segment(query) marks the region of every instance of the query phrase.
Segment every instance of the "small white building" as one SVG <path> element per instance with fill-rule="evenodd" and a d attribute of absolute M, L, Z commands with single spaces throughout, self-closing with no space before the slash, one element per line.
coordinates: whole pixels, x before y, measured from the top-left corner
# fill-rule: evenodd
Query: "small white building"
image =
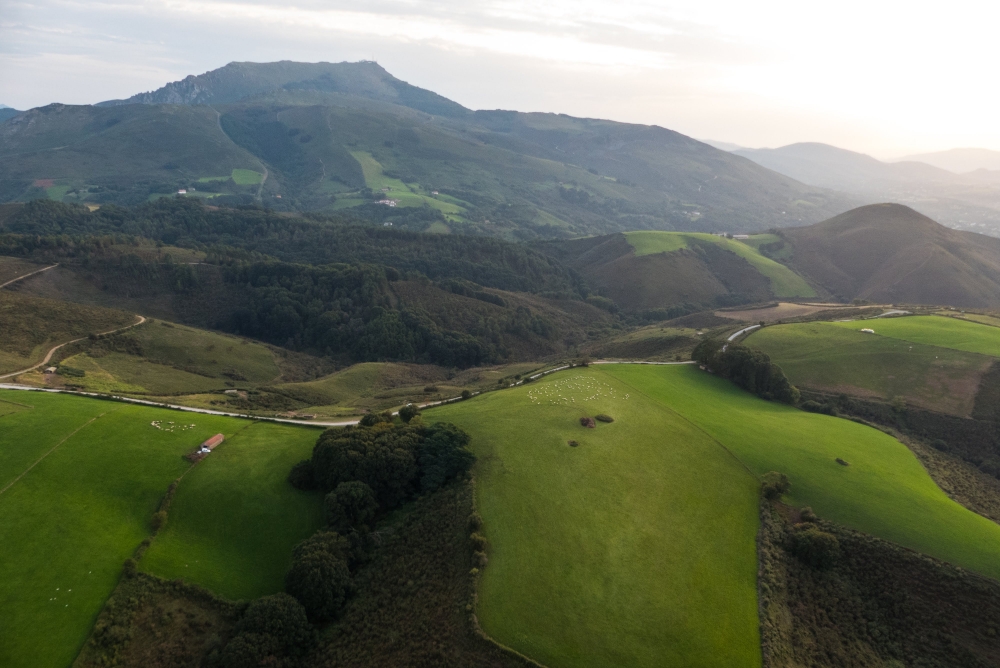
<path fill-rule="evenodd" d="M 185 189 L 179 189 L 177 192 L 178 195 L 185 195 L 187 194 L 187 190 Z"/>

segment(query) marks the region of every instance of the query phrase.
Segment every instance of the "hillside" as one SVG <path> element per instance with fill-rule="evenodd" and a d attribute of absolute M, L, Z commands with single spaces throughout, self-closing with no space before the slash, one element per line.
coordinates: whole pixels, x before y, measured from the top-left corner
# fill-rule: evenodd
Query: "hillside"
<path fill-rule="evenodd" d="M 379 220 L 387 207 L 374 204 L 388 199 L 423 216 L 422 228 L 437 232 L 468 231 L 515 238 L 560 237 L 632 229 L 747 230 L 814 222 L 849 208 L 853 200 L 762 169 L 752 162 L 664 128 L 548 114 L 528 114 L 511 111 L 471 111 L 436 94 L 399 80 L 374 63 L 237 63 L 123 100 L 82 107 L 54 105 L 26 112 L 0 126 L 1 202 L 44 197 L 64 201 L 131 204 L 181 191 L 226 205 L 259 202 L 280 210 L 333 210 L 349 208 Z"/>
<path fill-rule="evenodd" d="M 788 264 L 796 271 L 840 298 L 896 303 L 946 304 L 961 307 L 983 307 L 1000 305 L 1000 240 L 979 234 L 949 229 L 905 206 L 894 204 L 878 204 L 858 208 L 815 225 L 778 231 L 791 256 Z"/>
<path fill-rule="evenodd" d="M 957 148 L 944 151 L 911 155 L 900 159 L 904 161 L 918 161 L 959 174 L 980 170 L 1000 170 L 1000 151 L 977 148 Z"/>
<path fill-rule="evenodd" d="M 565 241 L 547 242 L 537 246 L 582 274 L 595 290 L 630 311 L 682 309 L 686 310 L 764 301 L 778 297 L 811 297 L 817 294 L 808 283 L 787 267 L 763 255 L 751 244 L 706 234 L 642 231 Z M 669 311 L 663 318 L 682 314 Z"/>

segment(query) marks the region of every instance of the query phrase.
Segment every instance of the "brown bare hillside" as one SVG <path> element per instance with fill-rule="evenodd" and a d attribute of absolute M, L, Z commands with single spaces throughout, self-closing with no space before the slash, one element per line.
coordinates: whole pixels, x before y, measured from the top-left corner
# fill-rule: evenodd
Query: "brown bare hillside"
<path fill-rule="evenodd" d="M 1000 305 L 1000 239 L 947 228 L 905 206 L 896 204 L 878 204 L 858 208 L 812 226 L 782 230 L 779 235 L 792 247 L 791 265 L 797 271 L 840 298 L 903 303 L 945 304 L 963 307 L 986 307 Z"/>

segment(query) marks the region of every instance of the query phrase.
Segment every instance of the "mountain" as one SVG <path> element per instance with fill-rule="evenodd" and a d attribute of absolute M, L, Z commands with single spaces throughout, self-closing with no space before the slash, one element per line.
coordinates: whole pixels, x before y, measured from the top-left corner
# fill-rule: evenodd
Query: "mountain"
<path fill-rule="evenodd" d="M 921 154 L 904 157 L 902 161 L 919 161 L 942 169 L 961 174 L 983 169 L 990 170 L 1000 170 L 1000 151 L 977 148 L 958 148 L 945 151 Z"/>
<path fill-rule="evenodd" d="M 890 163 L 880 161 L 870 156 L 819 143 L 799 143 L 775 149 L 741 149 L 733 152 L 768 168 L 802 182 L 819 187 L 835 189 L 851 194 L 861 201 L 870 203 L 891 201 L 905 204 L 953 228 L 982 232 L 1000 236 L 1000 172 L 978 171 L 960 175 L 938 166 L 912 160 Z"/>
<path fill-rule="evenodd" d="M 101 103 L 97 106 L 117 106 L 131 104 L 221 105 L 235 103 L 248 98 L 277 90 L 298 90 L 345 94 L 389 102 L 439 116 L 462 117 L 471 113 L 468 109 L 435 93 L 411 85 L 393 77 L 374 62 L 366 61 L 355 63 L 303 63 L 288 61 L 270 63 L 233 62 L 221 68 L 197 76 L 191 75 L 180 81 L 170 83 L 155 91 L 135 95 L 125 100 L 112 100 Z"/>
<path fill-rule="evenodd" d="M 885 163 L 867 155 L 820 143 L 798 143 L 774 149 L 737 149 L 734 153 L 746 157 L 763 166 L 811 185 L 853 192 L 873 191 L 910 182 L 947 182 L 953 179 L 953 174 L 930 165 L 912 161 L 892 163 Z"/>
<path fill-rule="evenodd" d="M 0 202 L 46 196 L 69 202 L 135 204 L 182 190 L 222 205 L 261 203 L 278 210 L 331 212 L 345 209 L 382 221 L 387 207 L 375 204 L 380 200 L 410 212 L 408 229 L 481 233 L 512 238 L 567 237 L 629 229 L 748 230 L 816 222 L 856 205 L 855 200 L 781 176 L 739 157 L 664 128 L 550 114 L 528 114 L 511 111 L 471 111 L 436 94 L 398 80 L 375 63 L 237 63 L 130 98 L 90 107 L 57 105 L 29 111 L 0 128 Z"/>
<path fill-rule="evenodd" d="M 5 121 L 16 116 L 22 112 L 6 105 L 0 104 L 0 123 Z"/>
<path fill-rule="evenodd" d="M 753 150 L 741 145 L 730 142 L 719 141 L 707 139 L 701 139 L 700 141 L 720 150 L 730 152 L 734 152 L 740 150 Z"/>
<path fill-rule="evenodd" d="M 1000 306 L 1000 239 L 947 228 L 908 207 L 896 204 L 878 204 L 858 208 L 815 225 L 777 231 L 787 249 L 780 244 L 773 245 L 770 252 L 790 255 L 789 266 L 832 294 L 845 299 L 859 298 L 877 302 L 937 304 L 979 308 Z"/>

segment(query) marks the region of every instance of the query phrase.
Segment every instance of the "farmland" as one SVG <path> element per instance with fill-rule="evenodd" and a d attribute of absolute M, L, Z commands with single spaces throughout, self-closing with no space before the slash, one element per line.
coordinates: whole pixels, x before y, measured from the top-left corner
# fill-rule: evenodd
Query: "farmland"
<path fill-rule="evenodd" d="M 287 474 L 295 463 L 309 457 L 320 430 L 253 422 L 186 475 L 171 505 L 167 524 L 140 562 L 140 569 L 167 579 L 181 578 L 203 586 L 231 599 L 248 599 L 282 590 L 292 546 L 320 527 L 322 520 L 322 504 L 319 495 L 296 491 L 287 482 Z"/>
<path fill-rule="evenodd" d="M 994 360 L 984 355 L 907 341 L 887 336 L 875 336 L 857 331 L 868 324 L 856 321 L 849 323 L 818 322 L 769 326 L 756 331 L 746 339 L 746 345 L 764 351 L 782 368 L 793 384 L 805 388 L 888 400 L 899 397 L 916 406 L 966 417 L 972 411 L 979 380 Z M 880 334 L 885 326 L 900 320 L 879 320 L 871 324 Z"/>
<path fill-rule="evenodd" d="M 182 457 L 208 436 L 221 432 L 231 437 L 250 422 L 217 416 L 182 414 L 178 412 L 63 395 L 0 390 L 0 533 L 0 556 L 5 576 L 0 583 L 0 618 L 5 619 L 5 631 L 0 638 L 0 666 L 69 666 L 85 639 L 102 605 L 117 582 L 124 562 L 150 533 L 150 520 L 169 484 L 191 467 Z M 269 477 L 286 473 L 260 471 L 259 467 L 298 457 L 315 431 L 257 424 L 245 442 L 237 436 L 211 456 L 221 456 L 231 445 L 237 459 L 244 452 L 257 453 L 236 465 L 248 484 L 256 482 L 268 490 L 260 498 L 272 505 L 263 514 L 272 524 L 289 524 L 260 556 L 265 567 L 256 587 L 273 586 L 276 554 L 283 550 L 287 557 L 297 528 L 309 532 L 312 520 L 299 518 L 303 501 L 279 490 Z M 250 511 L 253 503 L 217 511 L 224 514 Z M 237 489 L 219 502 L 239 502 L 241 492 Z M 181 512 L 176 529 L 182 537 L 187 524 Z M 195 479 L 195 499 L 199 480 L 211 478 L 215 468 Z M 282 512 L 292 512 L 297 516 L 277 521 Z M 218 566 L 221 571 L 240 564 Z"/>
<path fill-rule="evenodd" d="M 786 500 L 797 506 L 810 505 L 823 517 L 996 578 L 1000 573 L 1000 527 L 953 502 L 937 487 L 910 451 L 890 436 L 858 424 L 760 400 L 692 366 L 604 365 L 551 377 L 538 383 L 427 411 L 426 419 L 453 421 L 473 433 L 473 447 L 479 458 L 477 499 L 491 545 L 491 561 L 482 578 L 478 615 L 487 633 L 548 665 L 750 665 L 760 661 L 757 651 L 752 538 L 756 529 L 757 477 L 775 469 L 788 475 L 793 486 Z M 578 416 L 606 412 L 617 420 L 592 431 L 578 426 Z"/>
<path fill-rule="evenodd" d="M 778 298 L 799 297 L 814 297 L 817 293 L 808 283 L 789 268 L 763 255 L 755 248 L 741 242 L 704 233 L 684 233 L 649 231 L 624 233 L 627 239 L 634 249 L 637 256 L 676 251 L 688 247 L 692 241 L 711 243 L 736 254 L 751 264 L 756 270 L 769 279 L 773 294 Z"/>
<path fill-rule="evenodd" d="M 873 328 L 878 336 L 890 337 L 901 340 L 987 355 L 1000 358 L 1000 328 L 956 318 L 950 318 L 939 316 L 907 316 L 909 317 L 888 318 L 862 324 L 858 322 L 834 323 L 837 326 L 849 329 Z"/>
<path fill-rule="evenodd" d="M 662 408 L 607 374 L 592 370 L 558 374 L 543 381 L 427 412 L 426 419 L 452 421 L 471 433 L 478 464 L 478 504 L 491 545 L 490 563 L 481 581 L 479 616 L 485 630 L 500 641 L 550 666 L 663 665 L 689 666 L 760 665 L 756 612 L 754 537 L 757 529 L 757 482 L 735 459 L 683 418 Z M 616 421 L 590 430 L 580 427 L 578 417 L 599 412 L 611 414 Z"/>

